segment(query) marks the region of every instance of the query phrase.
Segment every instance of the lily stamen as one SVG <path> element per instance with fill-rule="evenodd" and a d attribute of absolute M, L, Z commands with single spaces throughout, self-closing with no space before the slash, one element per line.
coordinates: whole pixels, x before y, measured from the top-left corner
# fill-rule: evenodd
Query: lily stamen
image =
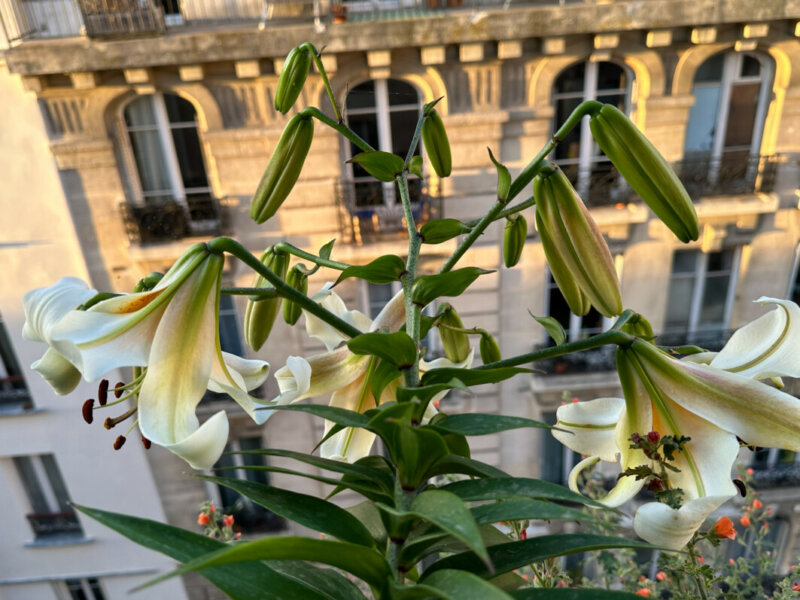
<path fill-rule="evenodd" d="M 121 415 L 117 417 L 113 418 L 109 417 L 105 419 L 104 424 L 104 429 L 110 429 L 133 415 L 137 412 L 138 408 L 137 406 L 133 406 L 127 411 Z"/>

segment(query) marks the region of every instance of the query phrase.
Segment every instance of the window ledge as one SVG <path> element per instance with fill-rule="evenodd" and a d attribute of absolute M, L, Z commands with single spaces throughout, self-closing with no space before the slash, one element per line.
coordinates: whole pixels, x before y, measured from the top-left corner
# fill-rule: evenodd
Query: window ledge
<path fill-rule="evenodd" d="M 31 408 L 17 407 L 16 408 L 6 409 L 0 409 L 0 419 L 7 417 L 15 417 L 32 415 L 47 412 L 46 409 L 35 407 Z"/>
<path fill-rule="evenodd" d="M 77 545 L 84 545 L 94 543 L 95 539 L 82 535 L 80 536 L 68 536 L 47 538 L 28 542 L 24 544 L 24 547 L 33 549 L 38 548 L 59 547 Z"/>

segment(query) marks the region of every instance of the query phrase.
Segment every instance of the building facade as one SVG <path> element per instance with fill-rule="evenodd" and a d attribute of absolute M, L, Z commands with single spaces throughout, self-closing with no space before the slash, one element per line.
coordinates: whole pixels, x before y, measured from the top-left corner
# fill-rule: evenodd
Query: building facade
<path fill-rule="evenodd" d="M 495 201 L 495 174 L 486 147 L 511 169 L 521 169 L 551 137 L 558 124 L 583 100 L 599 100 L 620 106 L 674 165 L 695 202 L 702 230 L 699 242 L 681 245 L 626 185 L 591 140 L 587 121 L 560 143 L 552 156 L 572 179 L 607 238 L 621 279 L 624 305 L 646 315 L 665 343 L 719 347 L 733 329 L 763 312 L 752 300 L 762 296 L 798 298 L 798 163 L 800 140 L 800 10 L 790 1 L 751 3 L 717 0 L 634 0 L 574 2 L 367 2 L 356 0 L 342 3 L 172 1 L 1 0 L 0 10 L 9 44 L 5 56 L 11 75 L 39 104 L 65 210 L 57 223 L 74 228 L 76 250 L 94 287 L 126 292 L 143 274 L 164 269 L 194 241 L 231 232 L 255 253 L 280 240 L 314 251 L 335 237 L 334 259 L 363 264 L 381 254 L 404 254 L 403 225 L 394 186 L 372 182 L 347 161 L 354 149 L 319 123 L 303 175 L 277 217 L 258 227 L 248 219 L 249 201 L 286 121 L 271 106 L 284 55 L 304 40 L 321 48 L 337 101 L 351 126 L 379 150 L 406 152 L 421 103 L 438 98 L 453 152 L 454 175 L 439 180 L 429 167 L 410 186 L 419 222 L 442 216 L 470 221 Z M 608 326 L 600 315 L 572 316 L 550 278 L 536 231 L 531 227 L 519 267 L 503 269 L 498 224 L 461 262 L 494 270 L 454 302 L 466 326 L 478 326 L 495 335 L 507 356 L 548 343 L 545 333 L 526 313 L 555 316 L 574 340 Z M 562 400 L 620 394 L 611 355 L 596 351 L 542 366 L 544 372 L 481 389 L 473 397 L 454 393 L 441 403 L 444 410 L 498 412 L 551 421 Z M 742 460 L 753 466 L 765 503 L 773 505 L 783 570 L 800 553 L 800 464 L 795 454 L 743 451 Z M 563 481 L 575 458 L 538 431 L 521 430 L 474 439 L 474 456 L 517 474 Z M 191 528 L 198 504 L 208 497 L 234 507 L 237 500 L 186 476 L 181 461 L 154 447 L 141 468 L 155 483 L 168 522 Z M 281 414 L 257 428 L 231 405 L 231 449 L 268 446 L 309 451 L 320 437 L 321 424 L 298 414 Z M 278 369 L 289 355 L 306 355 L 319 349 L 301 331 L 278 325 L 259 355 Z M 372 315 L 393 292 L 389 286 L 339 285 L 348 304 Z M 223 304 L 222 339 L 227 350 L 244 352 L 239 329 L 244 306 L 238 299 Z M 236 508 L 253 533 L 279 529 L 281 521 L 250 506 Z M 319 77 L 312 73 L 297 105 L 330 108 Z M 33 282 L 27 279 L 0 306 L 15 320 L 10 342 L 18 343 L 19 297 Z M 455 246 L 426 246 L 421 269 L 433 272 Z M 318 494 L 323 486 L 272 472 L 270 481 Z M 252 277 L 233 261 L 226 271 L 226 283 L 248 285 Z M 6 214 L 15 214 L 23 189 L 7 200 Z M 215 411 L 226 400 L 209 398 L 204 406 Z M 270 398 L 278 391 L 272 380 L 261 393 Z M 327 279 L 322 272 L 310 282 L 312 291 Z M 54 279 L 64 271 L 54 267 L 45 274 Z M 22 216 L 38 226 L 37 213 Z"/>

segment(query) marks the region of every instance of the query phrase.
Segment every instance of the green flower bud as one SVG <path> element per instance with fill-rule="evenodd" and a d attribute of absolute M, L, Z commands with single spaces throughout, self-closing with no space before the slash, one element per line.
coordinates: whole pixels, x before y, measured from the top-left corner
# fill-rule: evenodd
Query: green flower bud
<path fill-rule="evenodd" d="M 574 294 L 574 287 L 578 288 L 603 316 L 611 317 L 622 313 L 621 297 L 618 280 L 609 249 L 590 213 L 562 171 L 545 168 L 534 179 L 534 189 L 537 223 L 551 271 L 573 312 L 578 315 L 588 313 L 588 307 L 579 296 Z"/>
<path fill-rule="evenodd" d="M 299 176 L 313 139 L 314 124 L 312 118 L 298 114 L 293 117 L 287 124 L 260 181 L 252 202 L 250 210 L 250 216 L 256 223 L 261 224 L 274 215 L 292 190 Z"/>
<path fill-rule="evenodd" d="M 422 128 L 422 139 L 429 159 L 434 170 L 439 177 L 446 177 L 450 175 L 452 167 L 452 160 L 449 142 L 443 122 L 440 116 L 436 110 L 431 110 L 429 114 L 423 123 Z"/>
<path fill-rule="evenodd" d="M 482 333 L 479 347 L 482 361 L 485 364 L 496 362 L 502 359 L 499 346 L 496 341 L 491 335 L 484 331 Z"/>
<path fill-rule="evenodd" d="M 244 336 L 247 343 L 254 351 L 258 351 L 268 338 L 280 308 L 282 299 L 277 297 L 254 301 L 248 299 L 244 320 Z M 265 266 L 282 279 L 285 279 L 290 259 L 288 254 L 274 251 L 273 247 L 268 247 L 261 256 L 260 260 Z M 252 287 L 268 289 L 272 286 L 261 276 L 257 274 Z"/>
<path fill-rule="evenodd" d="M 698 219 L 691 199 L 676 174 L 658 151 L 630 120 L 627 116 L 613 105 L 605 104 L 590 120 L 591 131 L 599 146 L 639 196 L 684 244 L 699 237 Z"/>
<path fill-rule="evenodd" d="M 312 58 L 309 51 L 300 47 L 295 47 L 289 53 L 285 59 L 275 92 L 274 105 L 276 110 L 284 114 L 288 112 L 296 101 L 303 87 L 310 69 Z"/>
<path fill-rule="evenodd" d="M 504 231 L 503 244 L 503 251 L 504 263 L 507 268 L 511 268 L 519 262 L 527 235 L 527 220 L 521 215 L 517 215 L 507 219 Z"/>
<path fill-rule="evenodd" d="M 438 319 L 440 336 L 442 341 L 446 357 L 451 361 L 455 363 L 459 363 L 463 361 L 468 357 L 470 350 L 470 345 L 468 335 L 463 331 L 458 331 L 464 329 L 463 323 L 455 309 L 449 303 L 444 303 L 440 305 Z"/>
<path fill-rule="evenodd" d="M 308 277 L 297 265 L 290 270 L 286 280 L 287 284 L 296 290 L 306 295 L 308 290 Z M 298 321 L 302 312 L 302 308 L 297 304 L 286 299 L 283 306 L 283 318 L 286 323 L 293 325 Z"/>

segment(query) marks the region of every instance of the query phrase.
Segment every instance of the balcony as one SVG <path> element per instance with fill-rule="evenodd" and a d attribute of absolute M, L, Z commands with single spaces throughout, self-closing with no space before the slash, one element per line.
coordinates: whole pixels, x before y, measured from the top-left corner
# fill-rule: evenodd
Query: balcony
<path fill-rule="evenodd" d="M 33 409 L 33 402 L 22 375 L 10 375 L 6 377 L 0 377 L 0 415 L 5 414 L 14 414 Z"/>
<path fill-rule="evenodd" d="M 134 243 L 143 245 L 175 241 L 194 236 L 216 236 L 222 234 L 227 228 L 224 223 L 224 213 L 217 199 L 208 197 L 188 198 L 185 203 L 172 199 L 155 201 L 139 204 L 124 202 L 120 206 L 127 234 L 130 240 Z"/>
<path fill-rule="evenodd" d="M 406 234 L 407 229 L 402 207 L 398 200 L 387 202 L 384 188 L 378 183 L 372 182 L 366 184 L 346 180 L 336 183 L 336 197 L 340 228 L 344 241 L 360 245 L 367 242 L 387 241 L 393 239 L 402 239 Z M 430 195 L 419 180 L 410 180 L 409 184 L 414 221 L 418 226 L 427 222 L 441 217 L 442 207 L 441 197 Z"/>
<path fill-rule="evenodd" d="M 710 351 L 720 351 L 733 333 L 733 330 L 711 329 L 701 330 L 691 331 L 684 330 L 676 331 L 667 331 L 659 335 L 656 339 L 657 344 L 663 346 L 675 346 L 694 345 Z"/>
<path fill-rule="evenodd" d="M 534 365 L 535 369 L 543 371 L 545 376 L 556 375 L 579 375 L 591 373 L 607 372 L 616 370 L 615 349 L 609 346 L 589 350 L 573 354 L 537 361 Z M 541 350 L 551 346 L 545 345 L 536 345 L 533 350 Z"/>
<path fill-rule="evenodd" d="M 35 535 L 36 541 L 52 541 L 65 540 L 83 537 L 83 531 L 76 514 L 72 511 L 66 511 L 54 513 L 37 513 L 26 515 Z"/>
<path fill-rule="evenodd" d="M 693 199 L 710 196 L 751 194 L 756 193 L 768 193 L 774 191 L 779 167 L 785 161 L 783 156 L 777 155 L 760 156 L 738 151 L 725 153 L 719 158 L 713 158 L 707 154 L 687 155 L 684 160 L 674 164 L 673 167 Z"/>

